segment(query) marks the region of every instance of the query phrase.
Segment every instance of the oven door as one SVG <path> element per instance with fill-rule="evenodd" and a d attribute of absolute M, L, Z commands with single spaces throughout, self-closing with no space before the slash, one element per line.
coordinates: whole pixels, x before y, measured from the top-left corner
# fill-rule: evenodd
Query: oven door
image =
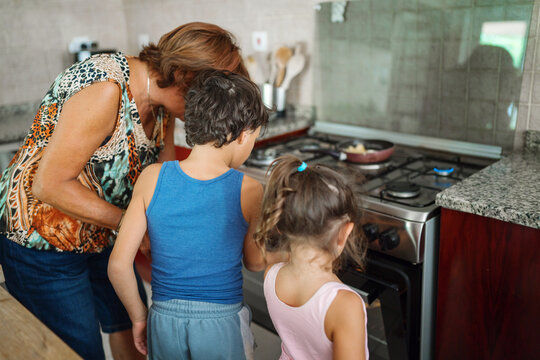
<path fill-rule="evenodd" d="M 410 360 L 419 358 L 420 289 L 421 283 L 421 265 L 413 265 L 373 252 L 368 252 L 366 272 L 362 272 L 349 268 L 339 276 L 342 281 L 353 288 L 361 295 L 365 302 L 368 320 L 367 325 L 369 355 L 371 360 L 398 360 L 403 359 Z"/>
<path fill-rule="evenodd" d="M 252 314 L 252 320 L 259 325 L 264 327 L 272 332 L 277 333 L 269 316 L 265 298 L 264 297 L 264 291 L 263 287 L 264 279 L 264 271 L 258 272 L 251 272 L 244 268 L 242 269 L 243 275 L 243 288 L 244 302 L 250 307 Z"/>

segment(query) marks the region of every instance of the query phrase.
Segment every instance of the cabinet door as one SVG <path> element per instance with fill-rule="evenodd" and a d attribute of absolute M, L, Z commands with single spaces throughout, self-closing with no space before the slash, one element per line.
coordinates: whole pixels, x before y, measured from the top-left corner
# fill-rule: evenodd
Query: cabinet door
<path fill-rule="evenodd" d="M 540 351 L 540 230 L 466 213 L 442 209 L 441 220 L 437 305 L 436 342 L 436 359 L 529 359 L 538 358 Z"/>

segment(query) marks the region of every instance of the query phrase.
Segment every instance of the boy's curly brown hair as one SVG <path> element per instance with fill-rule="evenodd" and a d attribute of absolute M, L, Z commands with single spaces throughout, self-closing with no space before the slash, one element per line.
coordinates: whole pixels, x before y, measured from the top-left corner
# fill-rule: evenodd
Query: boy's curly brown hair
<path fill-rule="evenodd" d="M 185 120 L 186 142 L 191 146 L 213 143 L 215 147 L 220 147 L 236 140 L 243 130 L 255 130 L 262 126 L 266 126 L 269 118 L 268 110 L 263 103 L 258 86 L 244 76 L 225 71 L 215 70 L 208 70 L 200 73 L 196 78 L 194 83 L 185 96 Z"/>

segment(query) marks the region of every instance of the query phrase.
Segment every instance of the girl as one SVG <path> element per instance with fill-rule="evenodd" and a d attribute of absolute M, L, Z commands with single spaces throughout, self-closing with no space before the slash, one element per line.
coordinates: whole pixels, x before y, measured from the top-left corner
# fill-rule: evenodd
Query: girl
<path fill-rule="evenodd" d="M 262 217 L 255 234 L 256 241 L 265 256 L 267 252 L 277 253 L 285 251 L 289 253 L 289 261 L 268 266 L 265 272 L 264 291 L 270 316 L 277 331 L 282 340 L 282 359 L 368 359 L 365 304 L 359 295 L 341 282 L 335 273 L 345 255 L 361 267 L 365 256 L 366 242 L 357 232 L 359 225 L 359 214 L 355 195 L 339 174 L 322 165 L 308 166 L 293 156 L 284 156 L 275 160 L 270 168 L 271 173 L 265 190 L 262 208 Z"/>

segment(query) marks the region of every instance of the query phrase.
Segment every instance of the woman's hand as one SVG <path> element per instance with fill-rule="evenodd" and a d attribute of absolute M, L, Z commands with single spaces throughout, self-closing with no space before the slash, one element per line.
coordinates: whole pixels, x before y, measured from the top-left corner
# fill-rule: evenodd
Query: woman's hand
<path fill-rule="evenodd" d="M 148 354 L 147 345 L 147 323 L 146 319 L 143 321 L 134 321 L 132 324 L 132 329 L 134 344 L 136 348 L 141 354 L 146 355 Z"/>

